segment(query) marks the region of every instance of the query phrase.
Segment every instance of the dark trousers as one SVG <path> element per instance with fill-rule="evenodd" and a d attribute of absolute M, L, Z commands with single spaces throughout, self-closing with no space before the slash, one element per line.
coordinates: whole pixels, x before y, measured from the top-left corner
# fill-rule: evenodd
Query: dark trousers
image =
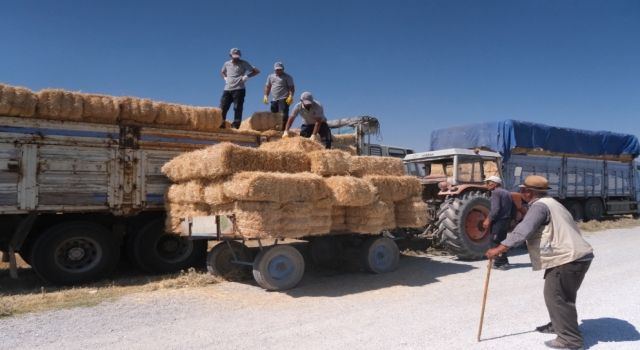
<path fill-rule="evenodd" d="M 511 219 L 504 219 L 493 222 L 491 226 L 491 235 L 492 247 L 496 247 L 505 239 L 510 228 Z M 507 251 L 501 255 L 494 258 L 494 266 L 496 267 L 501 266 L 508 263 Z"/>
<path fill-rule="evenodd" d="M 282 113 L 283 121 L 283 131 L 285 128 L 288 120 L 289 112 L 289 105 L 287 104 L 285 99 L 275 101 L 271 101 L 270 108 L 271 112 L 274 113 L 278 113 L 278 112 Z"/>
<path fill-rule="evenodd" d="M 584 262 L 573 262 L 545 270 L 544 299 L 555 332 L 562 342 L 572 347 L 583 347 L 583 338 L 578 325 L 577 316 L 577 312 L 575 304 L 578 290 L 592 261 L 586 261 Z"/>
<path fill-rule="evenodd" d="M 318 133 L 325 144 L 325 149 L 330 149 L 332 141 L 331 132 L 326 122 L 321 122 Z M 314 124 L 303 124 L 301 127 L 300 136 L 309 138 L 312 134 L 315 126 Z"/>
<path fill-rule="evenodd" d="M 222 111 L 223 125 L 226 118 L 227 113 L 232 103 L 234 104 L 234 120 L 232 124 L 234 128 L 238 129 L 240 125 L 242 118 L 243 107 L 246 90 L 244 89 L 240 89 L 238 90 L 224 91 L 221 98 L 220 107 Z"/>

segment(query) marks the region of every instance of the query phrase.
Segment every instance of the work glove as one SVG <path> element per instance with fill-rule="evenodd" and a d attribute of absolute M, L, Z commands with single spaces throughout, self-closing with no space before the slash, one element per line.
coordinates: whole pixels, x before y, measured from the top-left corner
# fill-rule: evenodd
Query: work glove
<path fill-rule="evenodd" d="M 264 104 L 268 104 L 268 97 L 269 96 L 265 95 L 263 97 L 263 102 Z"/>
<path fill-rule="evenodd" d="M 289 135 L 288 131 L 284 131 L 282 137 L 283 138 L 288 138 L 289 136 Z"/>
<path fill-rule="evenodd" d="M 243 83 L 247 81 L 249 79 L 248 75 L 244 75 L 241 79 Z"/>
<path fill-rule="evenodd" d="M 320 135 L 316 133 L 311 136 L 311 140 L 318 142 L 322 141 L 321 140 Z"/>
<path fill-rule="evenodd" d="M 288 104 L 286 105 L 291 105 L 293 101 L 293 97 L 294 96 L 290 95 L 286 98 L 286 101 L 284 101 Z"/>

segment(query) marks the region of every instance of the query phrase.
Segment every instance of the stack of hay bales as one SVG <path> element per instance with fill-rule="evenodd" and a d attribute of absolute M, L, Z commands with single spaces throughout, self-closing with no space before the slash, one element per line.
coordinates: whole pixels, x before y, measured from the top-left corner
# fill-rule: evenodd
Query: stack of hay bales
<path fill-rule="evenodd" d="M 352 155 L 357 155 L 356 138 L 356 134 L 337 134 L 332 136 L 332 148 L 342 150 Z"/>
<path fill-rule="evenodd" d="M 188 106 L 155 101 L 148 99 L 133 97 L 122 97 L 74 92 L 58 89 L 44 89 L 36 93 L 24 88 L 0 84 L 0 116 L 23 117 L 34 117 L 55 120 L 109 124 L 124 124 L 194 131 L 217 131 L 222 123 L 222 117 L 220 108 Z"/>
<path fill-rule="evenodd" d="M 240 127 L 241 130 L 250 130 L 261 131 L 261 132 L 270 130 L 279 131 L 283 130 L 283 120 L 282 113 L 262 112 L 254 112 L 250 117 L 242 121 Z"/>
<path fill-rule="evenodd" d="M 317 142 L 302 137 L 293 137 L 263 144 L 258 150 L 225 143 L 180 155 L 164 165 L 162 170 L 174 183 L 167 192 L 168 229 L 178 233 L 180 219 L 201 215 L 207 210 L 209 215 L 234 213 L 236 233 L 245 238 L 297 238 L 341 232 L 372 234 L 396 227 L 420 227 L 426 224 L 426 207 L 419 197 L 421 190 L 420 183 L 416 178 L 405 176 L 402 161 L 395 158 L 369 157 L 355 157 L 338 150 L 326 150 Z"/>

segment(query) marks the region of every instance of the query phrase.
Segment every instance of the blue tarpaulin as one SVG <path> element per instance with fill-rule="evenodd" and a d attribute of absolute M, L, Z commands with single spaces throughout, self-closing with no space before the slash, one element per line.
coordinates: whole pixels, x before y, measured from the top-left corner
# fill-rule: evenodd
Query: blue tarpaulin
<path fill-rule="evenodd" d="M 486 148 L 500 153 L 506 161 L 514 148 L 539 149 L 552 152 L 596 156 L 617 156 L 626 155 L 635 158 L 640 154 L 640 145 L 636 136 L 632 135 L 602 131 L 593 131 L 556 127 L 533 123 L 514 120 L 505 120 L 494 122 L 489 122 L 436 130 L 432 131 L 430 149 L 434 150 L 450 148 Z"/>

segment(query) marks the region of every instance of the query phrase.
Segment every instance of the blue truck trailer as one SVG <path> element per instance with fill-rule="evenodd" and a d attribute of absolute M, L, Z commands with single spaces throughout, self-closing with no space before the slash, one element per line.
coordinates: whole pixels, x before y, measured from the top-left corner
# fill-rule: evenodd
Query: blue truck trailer
<path fill-rule="evenodd" d="M 430 205 L 430 224 L 425 232 L 454 253 L 463 258 L 479 258 L 489 245 L 488 233 L 481 228 L 481 223 L 488 212 L 488 192 L 484 185 L 484 179 L 494 174 L 502 177 L 505 188 L 515 192 L 527 175 L 544 175 L 549 181 L 551 189 L 548 194 L 557 199 L 567 207 L 577 220 L 597 220 L 610 215 L 630 214 L 636 217 L 640 214 L 638 203 L 640 196 L 640 166 L 636 159 L 640 153 L 640 145 L 636 136 L 605 131 L 591 131 L 557 127 L 515 120 L 503 120 L 435 130 L 431 135 L 430 151 L 406 156 L 405 162 L 409 172 L 421 178 L 423 185 L 423 199 Z"/>

